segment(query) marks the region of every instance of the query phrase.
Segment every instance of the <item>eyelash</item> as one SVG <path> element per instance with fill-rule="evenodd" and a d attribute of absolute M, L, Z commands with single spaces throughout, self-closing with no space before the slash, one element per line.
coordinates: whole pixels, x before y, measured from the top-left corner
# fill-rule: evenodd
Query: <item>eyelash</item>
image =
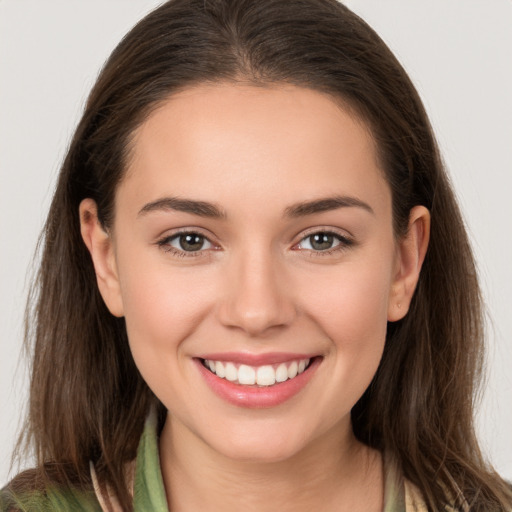
<path fill-rule="evenodd" d="M 197 257 L 204 256 L 204 252 L 211 248 L 196 250 L 198 251 L 187 251 L 176 248 L 170 245 L 171 241 L 178 239 L 183 236 L 189 235 L 193 235 L 201 237 L 205 241 L 209 243 L 212 247 L 216 246 L 210 241 L 208 237 L 197 231 L 189 230 L 191 231 L 184 230 L 165 237 L 157 241 L 156 243 L 162 250 L 175 256 L 182 257 Z"/>
<path fill-rule="evenodd" d="M 216 250 L 216 246 L 210 241 L 208 237 L 197 231 L 181 231 L 165 237 L 155 243 L 164 251 L 178 257 L 197 257 L 204 256 L 205 251 L 212 250 Z M 335 232 L 328 230 L 318 229 L 307 234 L 301 238 L 299 242 L 294 245 L 292 249 L 299 251 L 308 251 L 313 256 L 328 256 L 348 249 L 355 244 L 354 240 Z M 200 249 L 196 251 L 187 251 L 173 247 L 170 243 L 185 235 L 194 235 L 200 237 L 212 246 L 205 249 Z M 305 249 L 297 247 L 302 243 L 316 235 L 331 236 L 338 241 L 338 244 L 331 248 L 323 250 Z"/>
<path fill-rule="evenodd" d="M 307 250 L 311 256 L 318 257 L 323 257 L 347 250 L 355 244 L 354 240 L 331 230 L 325 229 L 318 229 L 314 230 L 304 235 L 298 243 L 294 245 L 295 250 L 303 251 Z M 331 248 L 323 250 L 305 249 L 298 248 L 299 245 L 305 241 L 316 235 L 332 236 L 339 243 Z"/>

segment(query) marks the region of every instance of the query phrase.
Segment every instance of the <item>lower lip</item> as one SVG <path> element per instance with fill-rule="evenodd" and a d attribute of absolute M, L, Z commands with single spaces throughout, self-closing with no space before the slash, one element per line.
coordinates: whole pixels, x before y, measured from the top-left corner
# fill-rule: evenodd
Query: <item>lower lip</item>
<path fill-rule="evenodd" d="M 200 359 L 194 359 L 201 374 L 209 386 L 218 396 L 232 404 L 240 407 L 251 408 L 268 408 L 277 406 L 287 401 L 300 392 L 308 383 L 321 362 L 321 357 L 316 357 L 312 361 L 307 369 L 302 373 L 293 378 L 281 383 L 262 387 L 242 385 L 231 382 L 223 378 L 220 378 L 206 368 Z"/>

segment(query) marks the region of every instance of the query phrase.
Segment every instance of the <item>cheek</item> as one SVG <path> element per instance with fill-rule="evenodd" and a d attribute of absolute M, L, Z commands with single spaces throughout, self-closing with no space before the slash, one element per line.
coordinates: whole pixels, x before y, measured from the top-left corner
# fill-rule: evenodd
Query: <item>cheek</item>
<path fill-rule="evenodd" d="M 388 300 L 391 283 L 391 268 L 379 268 L 379 264 L 371 265 L 358 264 L 348 271 L 343 270 L 335 279 L 325 280 L 322 293 L 310 299 L 310 312 L 329 340 L 331 345 L 332 383 L 338 390 L 343 389 L 347 402 L 342 405 L 350 409 L 363 393 L 373 378 L 381 359 L 386 337 L 387 323 Z"/>
<path fill-rule="evenodd" d="M 366 263 L 362 261 L 358 261 L 353 264 L 345 266 L 337 272 L 331 272 L 323 276 L 316 276 L 315 283 L 319 293 L 308 295 L 308 305 L 306 306 L 325 328 L 331 339 L 344 339 L 346 344 L 363 344 L 366 338 L 374 339 L 375 335 L 385 335 L 392 271 L 390 266 L 377 261 Z"/>
<path fill-rule="evenodd" d="M 206 284 L 204 277 L 196 272 L 171 272 L 170 268 L 150 264 L 141 266 L 120 267 L 121 290 L 128 338 L 134 359 L 142 375 L 149 383 L 156 377 L 156 373 L 166 374 L 172 370 L 179 371 L 179 358 L 183 353 L 182 342 L 188 338 L 207 314 L 211 303 L 211 291 Z M 157 368 L 164 368 L 165 372 L 156 372 Z"/>

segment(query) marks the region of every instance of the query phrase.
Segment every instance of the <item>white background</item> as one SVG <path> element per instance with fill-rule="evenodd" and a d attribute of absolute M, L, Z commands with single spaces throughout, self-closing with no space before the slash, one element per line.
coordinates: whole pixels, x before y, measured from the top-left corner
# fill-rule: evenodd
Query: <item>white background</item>
<path fill-rule="evenodd" d="M 478 415 L 478 429 L 484 450 L 498 470 L 512 480 L 512 194 L 512 0 L 351 0 L 346 3 L 369 22 L 390 46 L 407 69 L 425 101 L 465 214 L 479 264 L 482 284 L 489 311 L 489 349 L 486 392 Z M 50 200 L 58 168 L 88 92 L 103 62 L 126 31 L 144 14 L 161 2 L 154 0 L 0 0 L 0 402 L 0 487 L 8 480 L 10 460 L 28 385 L 24 363 L 20 356 L 27 272 Z"/>

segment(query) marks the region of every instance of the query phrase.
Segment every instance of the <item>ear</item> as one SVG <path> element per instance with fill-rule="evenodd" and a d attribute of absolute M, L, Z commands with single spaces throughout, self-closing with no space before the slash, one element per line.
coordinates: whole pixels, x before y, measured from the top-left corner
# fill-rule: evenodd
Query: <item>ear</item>
<path fill-rule="evenodd" d="M 416 206 L 410 210 L 408 229 L 406 235 L 398 242 L 397 255 L 396 271 L 391 289 L 390 298 L 388 305 L 388 321 L 396 321 L 402 319 L 406 314 L 409 308 L 419 277 L 422 265 L 427 251 L 430 233 L 430 214 L 427 208 L 420 206 Z"/>
<path fill-rule="evenodd" d="M 120 317 L 124 315 L 113 242 L 111 237 L 103 228 L 98 219 L 97 206 L 94 200 L 88 198 L 83 200 L 80 204 L 79 209 L 81 232 L 82 237 L 91 255 L 97 279 L 98 287 L 104 301 L 111 313 L 115 316 Z"/>

